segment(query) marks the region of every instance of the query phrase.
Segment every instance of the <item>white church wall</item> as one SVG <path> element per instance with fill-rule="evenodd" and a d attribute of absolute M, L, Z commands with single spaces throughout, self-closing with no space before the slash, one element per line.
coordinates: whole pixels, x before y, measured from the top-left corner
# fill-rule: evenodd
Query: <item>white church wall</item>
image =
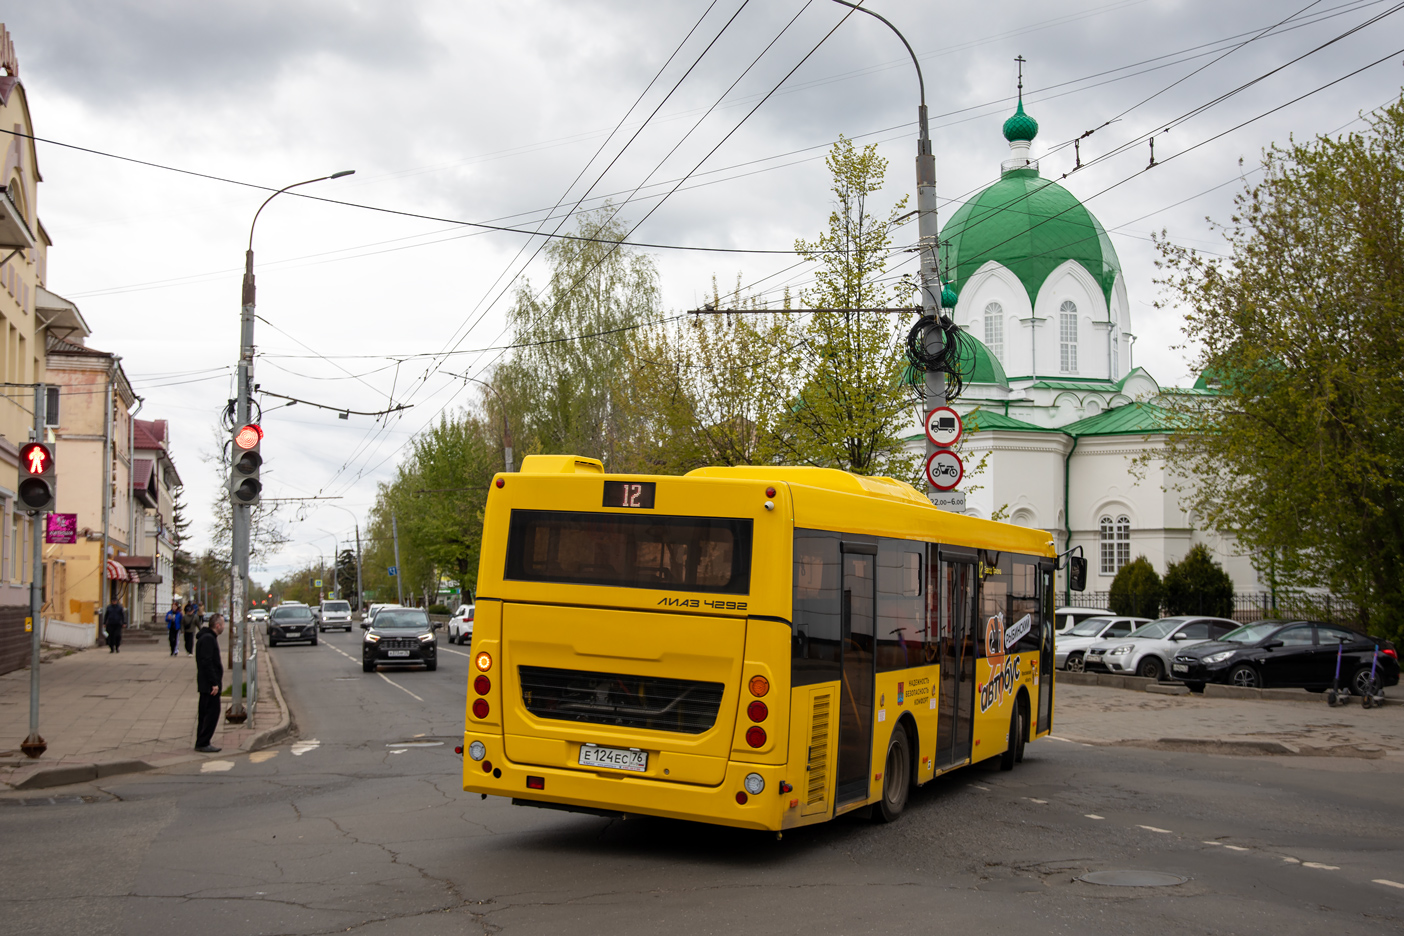
<path fill-rule="evenodd" d="M 998 303 L 1002 311 L 1003 346 L 995 355 L 1008 375 L 1029 374 L 1030 348 L 1026 328 L 1019 320 L 1031 317 L 1033 308 L 1025 288 L 1011 270 L 991 260 L 979 268 L 962 288 L 956 310 L 956 321 L 986 345 L 985 310 L 992 301 Z"/>
<path fill-rule="evenodd" d="M 1033 355 L 1037 376 L 1074 377 L 1087 379 L 1106 378 L 1109 373 L 1104 344 L 1100 338 L 1104 330 L 1094 323 L 1107 321 L 1107 306 L 1100 289 L 1085 267 L 1075 261 L 1065 261 L 1050 274 L 1039 291 L 1033 313 L 1041 322 Z M 1061 315 L 1066 302 L 1076 308 L 1077 326 L 1075 365 L 1067 370 L 1063 370 L 1062 351 Z"/>
<path fill-rule="evenodd" d="M 1112 380 L 1118 380 L 1131 370 L 1130 339 L 1131 332 L 1129 302 L 1124 278 L 1119 272 L 1115 278 L 1111 295 L 1110 316 L 1113 322 L 1112 335 L 1116 340 L 1113 357 L 1115 365 L 1112 375 Z"/>

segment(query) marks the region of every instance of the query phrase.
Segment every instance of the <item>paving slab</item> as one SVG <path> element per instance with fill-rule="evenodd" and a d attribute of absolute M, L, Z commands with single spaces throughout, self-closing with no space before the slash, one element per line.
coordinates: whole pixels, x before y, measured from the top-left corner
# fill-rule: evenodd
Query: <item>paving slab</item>
<path fill-rule="evenodd" d="M 207 758 L 193 750 L 198 703 L 195 664 L 191 655 L 172 656 L 166 643 L 124 642 L 120 653 L 110 653 L 105 646 L 79 651 L 45 653 L 41 664 L 39 732 L 49 746 L 42 758 L 32 760 L 23 756 L 18 747 L 28 733 L 30 671 L 26 668 L 0 676 L 0 788 L 30 788 L 65 784 Z M 253 749 L 272 743 L 291 730 L 291 720 L 276 679 L 270 654 L 260 653 L 259 700 L 254 718 L 242 725 L 219 724 L 212 743 L 228 752 Z"/>

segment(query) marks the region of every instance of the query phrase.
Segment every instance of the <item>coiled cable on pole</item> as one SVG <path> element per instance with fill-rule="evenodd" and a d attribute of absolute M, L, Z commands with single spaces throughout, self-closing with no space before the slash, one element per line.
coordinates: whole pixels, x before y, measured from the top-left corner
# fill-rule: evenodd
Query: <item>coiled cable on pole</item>
<path fill-rule="evenodd" d="M 910 328 L 906 342 L 906 358 L 914 369 L 931 373 L 944 373 L 946 381 L 946 397 L 948 402 L 959 399 L 967 379 L 973 371 L 976 356 L 974 342 L 949 316 L 925 314 Z M 927 348 L 926 335 L 931 328 L 940 329 L 942 337 L 940 347 L 933 351 Z M 924 399 L 924 388 L 918 394 Z"/>

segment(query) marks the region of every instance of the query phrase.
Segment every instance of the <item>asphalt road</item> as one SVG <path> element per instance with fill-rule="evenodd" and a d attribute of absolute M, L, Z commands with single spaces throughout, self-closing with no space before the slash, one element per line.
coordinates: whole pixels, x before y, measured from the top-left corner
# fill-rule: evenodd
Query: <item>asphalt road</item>
<path fill-rule="evenodd" d="M 615 821 L 511 805 L 461 792 L 458 755 L 469 661 L 465 648 L 443 647 L 439 671 L 360 672 L 358 632 L 324 635 L 320 647 L 282 646 L 275 650 L 281 684 L 296 716 L 299 740 L 263 752 L 0 801 L 0 913 L 6 932 L 27 934 L 474 933 L 760 933 L 849 934 L 953 931 L 1079 933 L 1397 934 L 1404 923 L 1404 759 L 1225 757 L 1041 741 L 1011 774 L 980 766 L 941 778 L 918 791 L 900 823 L 881 827 L 851 817 L 783 837 L 651 819 Z M 1188 879 L 1166 888 L 1101 886 L 1076 879 L 1097 870 L 1160 871 Z"/>

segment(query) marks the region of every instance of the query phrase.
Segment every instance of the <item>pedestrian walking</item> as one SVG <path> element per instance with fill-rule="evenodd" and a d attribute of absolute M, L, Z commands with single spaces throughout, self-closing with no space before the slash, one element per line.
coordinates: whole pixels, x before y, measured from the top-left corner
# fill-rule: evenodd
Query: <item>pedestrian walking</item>
<path fill-rule="evenodd" d="M 216 612 L 211 617 L 209 625 L 201 628 L 196 639 L 195 661 L 197 666 L 198 720 L 195 750 L 202 753 L 218 753 L 222 748 L 213 746 L 211 742 L 218 723 L 222 687 L 223 665 L 217 639 L 224 629 L 224 617 Z"/>
<path fill-rule="evenodd" d="M 168 628 L 169 643 L 172 657 L 178 656 L 179 650 L 179 638 L 183 620 L 182 610 L 178 599 L 174 599 L 171 608 L 165 615 L 165 622 Z"/>
<path fill-rule="evenodd" d="M 195 633 L 202 624 L 201 610 L 198 602 L 193 598 L 186 603 L 183 612 L 183 621 L 182 626 L 185 648 L 187 655 L 193 655 L 193 645 Z"/>
<path fill-rule="evenodd" d="M 126 612 L 122 605 L 115 599 L 105 609 L 103 615 L 103 623 L 106 634 L 106 641 L 110 653 L 119 653 L 123 630 L 126 626 Z"/>

